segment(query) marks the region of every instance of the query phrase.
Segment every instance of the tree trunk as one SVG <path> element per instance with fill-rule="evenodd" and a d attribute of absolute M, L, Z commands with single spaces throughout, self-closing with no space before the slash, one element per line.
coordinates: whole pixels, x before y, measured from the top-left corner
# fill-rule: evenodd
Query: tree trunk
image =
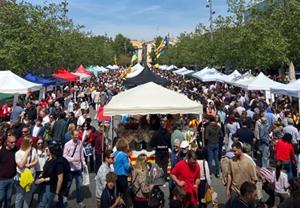
<path fill-rule="evenodd" d="M 289 80 L 291 81 L 296 80 L 295 69 L 293 62 L 290 62 L 289 67 Z"/>

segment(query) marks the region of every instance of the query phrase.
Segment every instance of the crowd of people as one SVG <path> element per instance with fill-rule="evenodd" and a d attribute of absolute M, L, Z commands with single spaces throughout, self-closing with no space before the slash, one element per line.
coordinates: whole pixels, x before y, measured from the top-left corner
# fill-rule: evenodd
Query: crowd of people
<path fill-rule="evenodd" d="M 78 207 L 85 207 L 82 188 L 85 172 L 96 173 L 96 178 L 89 183 L 95 183 L 96 207 L 106 208 L 111 207 L 201 207 L 221 207 L 218 197 L 219 190 L 214 189 L 212 181 L 219 180 L 223 183 L 227 201 L 224 206 L 232 208 L 261 207 L 298 207 L 300 202 L 300 184 L 298 162 L 300 120 L 296 102 L 286 97 L 277 97 L 274 101 L 266 99 L 262 92 L 247 92 L 229 85 L 217 83 L 205 84 L 196 79 L 177 75 L 170 71 L 152 70 L 169 81 L 168 87 L 204 105 L 203 115 L 161 115 L 121 116 L 117 126 L 112 126 L 111 120 L 103 115 L 103 107 L 112 97 L 125 89 L 120 78 L 120 71 L 110 71 L 83 83 L 77 82 L 49 91 L 44 99 L 38 100 L 36 95 L 30 91 L 26 96 L 20 96 L 18 102 L 1 118 L 0 131 L 0 207 L 11 207 L 13 203 L 16 208 L 35 207 L 66 207 L 71 186 L 74 178 L 76 190 L 76 202 Z M 169 189 L 169 197 L 164 193 L 165 188 Z M 36 194 L 38 201 L 33 203 L 33 199 Z M 11 202 L 14 193 L 15 203 Z M 263 191 L 268 198 L 262 196 Z"/>

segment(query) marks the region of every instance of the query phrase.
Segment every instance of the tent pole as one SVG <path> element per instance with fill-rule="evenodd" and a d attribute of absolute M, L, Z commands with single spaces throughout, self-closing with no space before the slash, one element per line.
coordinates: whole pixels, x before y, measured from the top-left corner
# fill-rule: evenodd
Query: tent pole
<path fill-rule="evenodd" d="M 298 112 L 300 115 L 300 96 L 298 99 Z"/>
<path fill-rule="evenodd" d="M 14 94 L 13 103 L 13 108 L 15 106 L 18 101 L 19 94 L 18 96 L 18 94 Z"/>

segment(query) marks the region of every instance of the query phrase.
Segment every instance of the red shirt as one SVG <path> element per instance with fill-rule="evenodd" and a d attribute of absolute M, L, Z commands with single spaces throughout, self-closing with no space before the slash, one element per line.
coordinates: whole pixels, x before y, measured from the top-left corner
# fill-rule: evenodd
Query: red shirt
<path fill-rule="evenodd" d="M 293 145 L 281 139 L 279 139 L 275 146 L 275 152 L 276 160 L 283 161 L 288 161 L 293 160 L 291 161 L 296 162 L 294 149 Z"/>
<path fill-rule="evenodd" d="M 182 160 L 178 162 L 173 169 L 171 174 L 176 176 L 179 181 L 184 181 L 185 183 L 185 187 L 186 195 L 184 204 L 187 205 L 195 205 L 198 203 L 197 196 L 197 189 L 198 188 L 194 187 L 196 179 L 200 179 L 200 167 L 197 162 L 192 170 L 186 161 L 187 160 Z"/>

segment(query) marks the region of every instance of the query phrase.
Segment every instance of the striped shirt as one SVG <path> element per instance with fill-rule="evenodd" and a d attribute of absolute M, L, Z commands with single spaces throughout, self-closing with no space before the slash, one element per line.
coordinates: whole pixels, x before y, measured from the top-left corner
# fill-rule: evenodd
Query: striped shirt
<path fill-rule="evenodd" d="M 271 183 L 273 182 L 273 172 L 270 170 L 266 168 L 262 167 L 259 171 L 261 176 L 268 182 Z"/>

